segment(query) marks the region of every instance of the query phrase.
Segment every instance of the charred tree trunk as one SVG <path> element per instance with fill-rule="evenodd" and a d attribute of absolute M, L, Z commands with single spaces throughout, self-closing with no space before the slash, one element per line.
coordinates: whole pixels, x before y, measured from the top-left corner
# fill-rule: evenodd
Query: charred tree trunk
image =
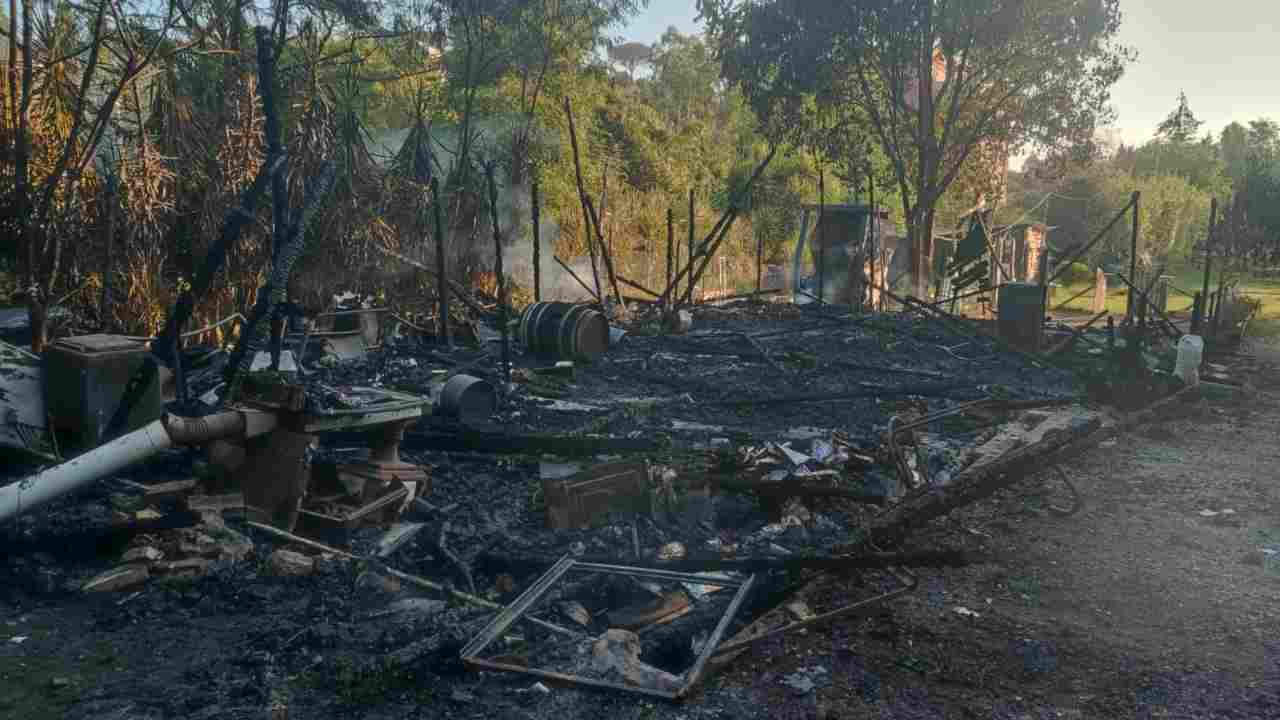
<path fill-rule="evenodd" d="M 452 347 L 450 320 L 450 292 L 446 260 L 446 239 L 443 227 L 439 182 L 433 177 L 430 183 L 432 213 L 434 229 L 437 271 L 436 282 L 438 289 L 438 336 L 446 347 Z"/>
<path fill-rule="evenodd" d="M 116 174 L 113 172 L 107 175 L 101 211 L 102 217 L 102 232 L 104 251 L 104 264 L 102 270 L 102 287 L 100 303 L 100 323 L 105 332 L 111 332 L 117 326 L 112 312 L 115 302 L 114 292 L 115 250 L 115 221 L 118 199 Z"/>
<path fill-rule="evenodd" d="M 932 239 L 936 194 L 933 190 L 938 168 L 938 143 L 935 134 L 934 92 L 933 79 L 935 43 L 932 3 L 922 3 L 922 40 L 918 68 L 919 87 L 918 106 L 919 158 L 914 212 L 909 230 L 912 256 L 913 294 L 922 301 L 928 296 L 929 258 L 932 252 Z"/>
<path fill-rule="evenodd" d="M 532 178 L 531 189 L 532 237 L 532 270 L 534 301 L 541 302 L 541 248 L 539 187 L 537 176 Z"/>
<path fill-rule="evenodd" d="M 36 244 L 36 229 L 32 219 L 29 161 L 31 149 L 30 126 L 30 107 L 33 76 L 29 50 L 32 46 L 33 30 L 33 4 L 25 1 L 22 5 L 22 45 L 25 54 L 21 60 L 21 86 L 16 109 L 17 117 L 17 132 L 14 143 L 15 173 L 14 195 L 15 211 L 19 226 L 19 235 L 23 243 L 31 340 L 31 350 L 37 354 L 43 352 L 47 337 L 47 310 L 40 292 L 38 255 Z M 13 35 L 10 40 L 11 59 L 15 58 Z M 11 11 L 11 29 L 14 15 Z"/>
<path fill-rule="evenodd" d="M 271 275 L 266 286 L 260 290 L 253 315 L 245 325 L 243 339 L 228 365 L 227 390 L 222 400 L 223 405 L 234 402 L 239 392 L 240 385 L 265 337 L 263 321 L 273 322 L 278 318 L 282 306 L 286 299 L 286 292 L 293 267 L 304 252 L 306 244 L 305 233 L 335 183 L 336 168 L 333 161 L 326 161 L 320 169 L 319 174 L 290 226 L 290 236 L 282 239 L 284 243 L 271 267 Z"/>

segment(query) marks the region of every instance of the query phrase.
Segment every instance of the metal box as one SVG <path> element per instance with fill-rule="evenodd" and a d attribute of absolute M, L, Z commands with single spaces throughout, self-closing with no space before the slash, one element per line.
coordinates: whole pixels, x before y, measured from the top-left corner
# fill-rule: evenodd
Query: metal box
<path fill-rule="evenodd" d="M 562 530 L 588 527 L 610 512 L 631 512 L 648 510 L 651 504 L 648 489 L 648 464 L 643 462 L 627 462 L 609 463 L 586 468 L 573 464 L 553 464 L 544 462 L 540 468 L 548 526 L 553 529 Z"/>
<path fill-rule="evenodd" d="M 104 434 L 130 379 L 144 361 L 147 351 L 143 343 L 118 335 L 95 334 L 62 339 L 52 344 L 44 356 L 44 395 L 52 429 L 69 435 L 69 451 L 80 452 L 95 448 L 104 441 Z M 162 404 L 158 373 L 129 416 L 125 431 L 136 429 L 160 417 Z"/>
<path fill-rule="evenodd" d="M 1040 349 L 1045 313 L 1045 288 L 1037 284 L 1023 283 L 1009 283 L 1000 289 L 997 300 L 998 306 L 998 315 L 997 326 L 1000 337 L 1016 348 L 1029 352 L 1036 352 Z"/>

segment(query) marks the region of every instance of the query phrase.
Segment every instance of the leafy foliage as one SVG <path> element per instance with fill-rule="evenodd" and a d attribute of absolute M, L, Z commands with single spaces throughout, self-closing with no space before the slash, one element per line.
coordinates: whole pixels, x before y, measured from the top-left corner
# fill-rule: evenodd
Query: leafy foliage
<path fill-rule="evenodd" d="M 1153 140 L 1135 148 L 1122 146 L 1084 162 L 1064 163 L 1031 157 L 1016 180 L 1022 197 L 1011 211 L 1041 214 L 1043 221 L 1055 227 L 1053 244 L 1060 248 L 1080 246 L 1094 237 L 1137 189 L 1142 194 L 1141 249 L 1140 261 L 1148 265 L 1183 262 L 1200 255 L 1209 232 L 1210 203 L 1215 197 L 1220 204 L 1218 241 L 1245 261 L 1270 262 L 1280 258 L 1280 140 L 1280 123 L 1265 119 L 1227 125 L 1219 137 L 1197 136 L 1203 124 L 1193 114 L 1186 94 L 1182 94 L 1173 112 L 1155 129 Z M 1101 242 L 1090 260 L 1094 264 L 1116 264 L 1128 257 L 1128 239 L 1122 227 Z"/>
<path fill-rule="evenodd" d="M 728 81 L 742 88 L 769 133 L 780 138 L 795 138 L 815 129 L 813 105 L 856 107 L 891 166 L 923 271 L 938 202 L 968 168 L 982 167 L 971 186 L 988 199 L 998 198 L 999 185 L 979 182 L 991 165 L 974 156 L 987 154 L 996 160 L 1030 145 L 1049 153 L 1087 152 L 1096 126 L 1108 117 L 1107 96 L 1130 54 L 1114 42 L 1120 19 L 1118 0 L 1001 2 L 994 0 L 953 3 L 930 0 L 872 0 L 856 3 L 812 3 L 795 0 L 746 1 L 700 0 Z M 922 272 L 917 278 L 917 290 L 922 289 Z"/>

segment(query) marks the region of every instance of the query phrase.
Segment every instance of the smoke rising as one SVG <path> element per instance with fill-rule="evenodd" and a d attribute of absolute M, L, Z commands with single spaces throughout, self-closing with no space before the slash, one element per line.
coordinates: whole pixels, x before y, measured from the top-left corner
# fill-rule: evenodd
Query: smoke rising
<path fill-rule="evenodd" d="M 504 274 L 516 283 L 532 290 L 534 277 L 531 187 L 526 183 L 510 185 L 505 171 L 500 163 L 496 174 L 498 223 L 503 246 Z M 448 238 L 446 248 L 451 277 L 466 283 L 456 272 L 464 260 L 478 261 L 483 268 L 491 271 L 495 265 L 493 231 L 486 193 L 472 225 L 470 217 L 462 227 L 448 216 L 455 207 L 444 198 L 444 221 Z M 555 247 L 560 235 L 559 225 L 548 217 L 544 206 L 539 226 L 539 266 L 542 300 L 578 301 L 588 299 L 591 295 L 554 260 Z M 477 120 L 478 134 L 473 148 L 474 158 L 499 158 L 509 153 L 511 135 L 521 119 L 500 117 Z M 437 125 L 431 129 L 432 152 L 442 166 L 436 170 L 444 178 L 452 168 L 448 151 L 457 147 L 460 134 L 457 127 Z M 369 150 L 375 158 L 387 162 L 399 152 L 409 134 L 409 130 L 388 130 L 369 137 Z M 429 231 L 419 246 L 409 253 L 432 268 L 435 264 L 435 244 Z M 588 286 L 593 282 L 589 257 L 561 258 Z M 389 274 L 412 275 L 414 271 L 400 266 Z"/>
<path fill-rule="evenodd" d="M 522 184 L 516 186 L 498 187 L 498 217 L 503 240 L 504 270 L 507 276 L 522 286 L 532 289 L 534 280 L 534 266 L 531 189 Z M 539 224 L 539 266 L 542 300 L 576 301 L 589 299 L 589 295 L 576 280 L 553 259 L 560 232 L 559 225 L 542 214 Z M 593 283 L 589 258 L 560 258 L 587 284 Z M 485 257 L 492 263 L 492 242 Z"/>

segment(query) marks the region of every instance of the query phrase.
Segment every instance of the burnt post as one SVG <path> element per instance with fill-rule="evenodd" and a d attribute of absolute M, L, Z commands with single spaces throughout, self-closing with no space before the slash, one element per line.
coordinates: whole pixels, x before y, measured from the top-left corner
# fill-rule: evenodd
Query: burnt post
<path fill-rule="evenodd" d="M 596 298 L 603 300 L 604 296 L 602 292 L 596 255 L 595 238 L 593 234 L 593 219 L 588 204 L 584 181 L 582 174 L 576 128 L 569 98 L 566 96 L 563 100 L 563 108 L 567 118 L 575 170 L 575 175 L 583 217 L 584 229 L 591 266 Z"/>
<path fill-rule="evenodd" d="M 1218 200 L 1214 197 L 1211 201 L 1209 226 L 1205 246 L 1205 262 L 1202 291 L 1197 297 L 1191 330 L 1192 334 L 1200 334 L 1206 316 L 1205 314 L 1206 304 L 1203 299 L 1208 298 L 1210 286 L 1212 265 L 1212 247 L 1214 242 L 1216 229 L 1218 206 Z"/>
<path fill-rule="evenodd" d="M 501 341 L 501 352 L 502 374 L 504 385 L 504 394 L 506 389 L 505 385 L 510 383 L 510 356 L 507 302 L 503 263 L 503 250 L 497 210 L 497 194 L 494 164 L 489 162 L 486 169 L 490 201 L 490 210 L 495 246 L 495 271 L 497 290 L 498 318 Z"/>
<path fill-rule="evenodd" d="M 606 270 L 606 277 L 615 295 L 615 299 L 620 307 L 624 304 L 617 278 L 610 248 L 606 243 L 599 220 L 601 216 L 595 209 L 589 195 L 584 194 L 582 199 L 595 230 L 600 256 Z M 602 301 L 607 293 L 607 287 L 600 296 Z"/>
<path fill-rule="evenodd" d="M 435 236 L 437 276 L 437 308 L 439 327 L 439 338 L 447 348 L 452 346 L 450 323 L 450 304 L 446 259 L 445 244 L 438 179 L 433 177 L 430 184 Z"/>
<path fill-rule="evenodd" d="M 1114 377 L 1115 371 L 1115 352 L 1116 348 L 1115 323 L 1113 316 L 1107 315 L 1107 363 L 1108 367 L 1107 374 L 1108 378 Z"/>
<path fill-rule="evenodd" d="M 673 277 L 674 247 L 674 213 L 672 208 L 668 208 L 667 213 L 667 236 L 666 259 L 666 282 L 664 286 L 667 290 L 667 294 L 662 297 L 664 310 L 669 305 L 670 289 Z"/>
<path fill-rule="evenodd" d="M 688 228 L 687 250 L 688 254 L 687 263 L 691 269 L 694 256 L 695 234 L 695 200 L 694 191 L 691 187 L 689 191 L 688 210 Z M 692 296 L 695 290 L 693 272 L 689 273 L 689 282 L 688 295 Z"/>
<path fill-rule="evenodd" d="M 757 167 L 741 191 L 730 198 L 729 206 L 698 249 L 697 257 L 701 262 L 695 270 L 692 257 L 689 267 L 677 274 L 675 282 L 678 282 L 682 274 L 687 271 L 691 273 L 690 285 L 687 293 L 683 299 L 684 303 L 692 303 L 694 289 L 726 238 L 740 210 L 739 202 L 748 197 L 751 189 L 775 156 L 778 149 L 778 145 L 773 145 L 764 161 Z"/>
<path fill-rule="evenodd" d="M 179 406 L 186 411 L 189 407 L 189 394 L 181 350 L 181 334 L 174 334 L 172 350 L 173 362 L 173 369 L 175 377 L 176 398 Z"/>
<path fill-rule="evenodd" d="M 223 408 L 236 400 L 244 377 L 249 371 L 253 358 L 267 333 L 260 323 L 276 318 L 286 302 L 289 279 L 293 267 L 306 249 L 306 229 L 314 219 L 332 188 L 336 177 L 336 165 L 331 159 L 323 163 L 318 174 L 308 186 L 303 204 L 295 214 L 295 221 L 290 226 L 289 235 L 283 239 L 279 254 L 271 264 L 271 273 L 264 287 L 260 291 L 251 315 L 242 330 L 242 340 L 231 357 L 224 375 L 228 390 L 220 401 Z"/>
<path fill-rule="evenodd" d="M 817 297 L 820 302 L 825 302 L 824 285 L 825 257 L 826 253 L 824 224 L 825 204 L 825 174 L 824 169 L 820 164 L 819 171 L 819 208 L 817 222 L 817 228 L 818 252 L 816 260 L 816 283 Z"/>
<path fill-rule="evenodd" d="M 758 295 L 762 288 L 763 249 L 763 236 L 757 232 L 756 262 L 755 285 L 755 291 Z"/>
<path fill-rule="evenodd" d="M 1216 292 L 1216 298 L 1214 311 L 1212 319 L 1211 333 L 1216 342 L 1221 326 L 1221 319 L 1227 295 L 1226 278 L 1221 267 L 1219 270 L 1219 286 Z"/>
<path fill-rule="evenodd" d="M 1129 277 L 1133 283 L 1137 284 L 1137 266 L 1140 225 L 1140 191 L 1135 191 L 1132 196 L 1132 207 L 1131 262 Z M 1126 316 L 1131 322 L 1137 309 L 1135 288 L 1131 286 L 1129 291 Z"/>
<path fill-rule="evenodd" d="M 270 29 L 259 25 L 255 30 L 259 76 L 259 84 L 264 116 L 264 131 L 267 148 L 266 158 L 268 165 L 284 155 L 280 114 L 276 83 L 276 54 Z M 270 237 L 271 258 L 273 263 L 278 262 L 283 247 L 289 234 L 288 221 L 288 194 L 286 173 L 280 172 L 273 175 L 271 179 L 272 209 L 273 219 Z M 282 350 L 284 323 L 280 317 L 274 315 L 270 320 L 269 348 L 272 370 L 278 370 Z M 273 290 L 268 287 L 262 291 L 269 293 Z"/>
<path fill-rule="evenodd" d="M 595 216 L 596 223 L 600 236 L 601 248 L 607 248 L 608 254 L 612 256 L 613 248 L 612 235 L 609 231 L 607 216 L 608 188 L 608 157 L 606 156 L 602 173 L 602 186 L 598 211 Z"/>
<path fill-rule="evenodd" d="M 865 308 L 864 301 L 870 303 L 872 311 L 877 310 L 874 286 L 880 283 L 876 275 L 876 262 L 879 251 L 879 214 L 876 201 L 874 177 L 869 166 L 867 177 L 871 215 L 869 220 L 870 228 L 870 237 L 868 241 L 868 253 L 869 276 L 865 296 L 860 296 L 859 303 L 860 310 Z M 954 301 L 951 310 L 954 315 L 956 309 Z"/>
<path fill-rule="evenodd" d="M 532 217 L 532 239 L 533 289 L 535 302 L 541 302 L 540 285 L 541 281 L 540 264 L 540 213 L 538 181 L 536 175 L 532 178 L 531 191 Z"/>
<path fill-rule="evenodd" d="M 254 28 L 259 70 L 259 90 L 262 100 L 264 116 L 264 131 L 267 148 L 267 163 L 283 155 L 282 131 L 280 122 L 276 83 L 276 56 L 271 30 L 263 25 Z M 287 187 L 285 173 L 276 173 L 271 180 L 273 223 L 271 238 L 272 259 L 278 256 L 286 234 L 288 204 L 287 199 Z"/>

